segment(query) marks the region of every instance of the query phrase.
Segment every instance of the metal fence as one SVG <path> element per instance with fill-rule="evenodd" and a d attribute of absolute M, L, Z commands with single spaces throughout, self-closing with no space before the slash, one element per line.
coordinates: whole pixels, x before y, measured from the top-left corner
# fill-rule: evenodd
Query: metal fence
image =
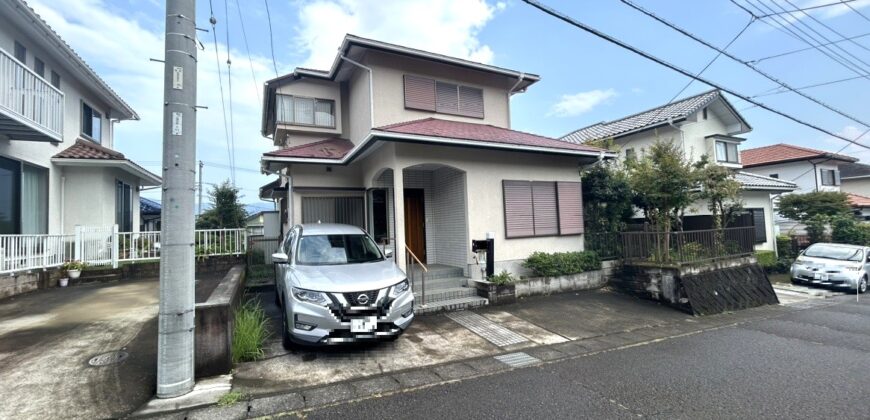
<path fill-rule="evenodd" d="M 596 253 L 601 260 L 612 260 L 622 258 L 622 240 L 620 232 L 599 232 L 597 233 L 586 233 L 584 236 L 584 249 L 587 251 L 592 251 Z"/>
<path fill-rule="evenodd" d="M 78 260 L 92 266 L 110 266 L 117 268 L 119 262 L 155 260 L 160 259 L 160 232 L 118 232 L 116 226 L 76 226 L 75 235 L 0 235 L 0 274 L 56 267 L 69 260 Z M 208 229 L 195 231 L 195 256 L 202 257 L 228 255 L 242 255 L 246 253 L 248 243 L 244 229 Z"/>
<path fill-rule="evenodd" d="M 274 266 L 271 255 L 279 249 L 281 243 L 281 239 L 276 237 L 266 237 L 262 235 L 253 235 L 248 237 L 246 258 L 247 266 L 247 281 L 261 281 L 274 279 Z"/>
<path fill-rule="evenodd" d="M 716 259 L 749 255 L 754 252 L 755 238 L 755 227 L 749 226 L 716 230 L 712 229 L 706 230 L 666 232 L 625 232 L 621 233 L 623 257 L 624 261 L 644 261 L 660 263 L 689 263 L 711 261 Z"/>
<path fill-rule="evenodd" d="M 64 109 L 64 94 L 11 55 L 0 48 L 0 81 L 0 108 L 14 114 L 58 140 L 62 140 Z"/>

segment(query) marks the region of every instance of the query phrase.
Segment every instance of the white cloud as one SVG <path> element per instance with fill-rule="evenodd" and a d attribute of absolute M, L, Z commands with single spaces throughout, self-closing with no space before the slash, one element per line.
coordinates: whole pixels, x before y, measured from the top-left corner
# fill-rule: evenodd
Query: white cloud
<path fill-rule="evenodd" d="M 147 30 L 135 20 L 112 14 L 102 0 L 81 0 L 73 2 L 53 2 L 49 5 L 40 0 L 32 0 L 28 3 L 55 29 L 140 116 L 141 121 L 123 121 L 116 126 L 114 147 L 132 159 L 148 163 L 146 167 L 159 175 L 159 167 L 151 164 L 162 159 L 163 67 L 161 63 L 150 62 L 149 58 L 163 59 L 163 33 Z M 271 141 L 259 135 L 261 105 L 258 96 L 263 82 L 274 76 L 270 57 L 252 56 L 252 61 L 258 84 L 254 84 L 249 63 L 245 51 L 231 49 L 236 166 L 244 171 L 237 171 L 237 184 L 246 196 L 245 201 L 257 201 L 255 189 L 269 180 L 258 173 L 260 154 L 273 148 Z M 229 161 L 221 106 L 217 64 L 215 58 L 215 44 L 208 42 L 211 33 L 198 33 L 206 49 L 198 51 L 198 105 L 209 107 L 197 112 L 197 159 L 228 165 Z M 203 173 L 205 183 L 217 183 L 229 178 L 229 171 L 208 166 Z M 218 47 L 225 96 L 228 85 L 226 70 L 226 45 L 219 43 Z M 218 23 L 218 40 L 224 35 L 223 28 Z M 159 198 L 159 190 L 151 190 L 148 195 Z"/>
<path fill-rule="evenodd" d="M 491 63 L 494 55 L 490 47 L 480 42 L 477 36 L 486 23 L 492 19 L 495 13 L 506 8 L 505 3 L 501 2 L 491 5 L 484 0 L 319 0 L 301 4 L 299 12 L 300 26 L 297 30 L 296 45 L 308 55 L 302 66 L 323 69 L 328 68 L 334 60 L 337 48 L 346 33 L 486 63 Z"/>
<path fill-rule="evenodd" d="M 562 95 L 559 101 L 552 106 L 548 116 L 568 117 L 575 116 L 585 113 L 597 106 L 605 102 L 618 95 L 617 91 L 611 88 L 604 90 L 599 89 L 573 94 L 568 94 Z"/>

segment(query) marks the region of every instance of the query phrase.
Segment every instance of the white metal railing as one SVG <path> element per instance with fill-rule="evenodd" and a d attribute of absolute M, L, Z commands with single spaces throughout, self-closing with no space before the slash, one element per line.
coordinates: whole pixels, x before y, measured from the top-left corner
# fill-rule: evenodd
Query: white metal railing
<path fill-rule="evenodd" d="M 58 140 L 62 140 L 63 133 L 64 101 L 64 94 L 48 82 L 4 50 L 0 48 L 0 111 L 4 110 L 18 117 L 24 122 L 37 128 Z"/>
<path fill-rule="evenodd" d="M 117 225 L 112 226 L 76 226 L 74 235 L 0 235 L 0 274 L 56 267 L 67 261 L 78 260 L 90 266 L 110 266 L 117 268 L 119 262 L 155 260 L 160 259 L 160 242 L 161 236 L 159 231 L 139 232 L 117 232 Z M 239 229 L 208 229 L 195 231 L 195 257 L 203 257 L 229 255 L 241 255 L 247 252 L 247 239 L 245 228 Z"/>
<path fill-rule="evenodd" d="M 73 235 L 0 235 L 0 273 L 7 273 L 60 266 L 66 261 L 73 258 Z"/>

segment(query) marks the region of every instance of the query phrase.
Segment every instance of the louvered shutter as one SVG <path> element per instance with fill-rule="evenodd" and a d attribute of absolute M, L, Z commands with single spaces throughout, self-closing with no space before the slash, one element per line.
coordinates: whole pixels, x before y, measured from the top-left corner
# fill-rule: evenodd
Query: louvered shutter
<path fill-rule="evenodd" d="M 458 104 L 458 85 L 442 82 L 436 82 L 436 112 L 455 114 L 459 113 Z"/>
<path fill-rule="evenodd" d="M 833 172 L 834 182 L 833 186 L 834 185 L 838 186 L 841 185 L 841 180 L 840 171 L 838 170 L 834 170 Z"/>
<path fill-rule="evenodd" d="M 553 182 L 532 182 L 533 209 L 534 221 L 534 232 L 535 236 L 554 235 L 558 233 L 558 216 L 556 193 L 556 184 Z"/>
<path fill-rule="evenodd" d="M 459 86 L 458 93 L 459 102 L 458 103 L 458 110 L 461 115 L 478 118 L 484 118 L 484 112 L 483 93 L 482 89 L 475 88 L 464 86 Z"/>
<path fill-rule="evenodd" d="M 405 108 L 416 109 L 431 111 L 435 111 L 436 107 L 435 81 L 432 79 L 409 75 L 404 75 L 404 84 Z"/>
<path fill-rule="evenodd" d="M 505 234 L 506 238 L 526 237 L 534 235 L 533 209 L 532 200 L 532 190 L 531 183 L 527 181 L 512 181 L 504 180 L 503 185 L 505 220 Z"/>
<path fill-rule="evenodd" d="M 583 234 L 584 228 L 582 194 L 581 182 L 558 182 L 557 185 L 559 222 L 559 234 L 565 235 Z"/>
<path fill-rule="evenodd" d="M 755 208 L 751 209 L 747 209 L 751 212 L 755 232 L 755 243 L 762 243 L 767 241 L 766 234 L 766 226 L 765 221 L 764 212 L 762 208 Z"/>

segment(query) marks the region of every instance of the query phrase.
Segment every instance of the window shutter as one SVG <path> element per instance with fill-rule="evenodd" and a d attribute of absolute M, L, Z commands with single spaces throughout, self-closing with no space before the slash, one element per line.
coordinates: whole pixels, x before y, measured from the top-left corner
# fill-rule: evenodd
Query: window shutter
<path fill-rule="evenodd" d="M 834 184 L 832 185 L 837 185 L 837 186 L 841 185 L 841 181 L 840 172 L 839 170 L 835 170 L 833 171 L 834 179 Z"/>
<path fill-rule="evenodd" d="M 548 235 L 556 235 L 558 232 L 558 221 L 559 217 L 557 208 L 556 191 L 556 184 L 553 182 L 532 182 L 533 211 L 534 219 L 534 232 L 535 236 Z"/>
<path fill-rule="evenodd" d="M 580 234 L 584 232 L 583 208 L 582 197 L 582 188 L 580 182 L 557 182 L 559 226 L 559 234 L 564 235 L 569 235 Z"/>
<path fill-rule="evenodd" d="M 767 241 L 766 234 L 766 229 L 764 213 L 763 209 L 759 208 L 750 209 L 752 216 L 753 224 L 755 228 L 755 243 L 762 243 Z"/>
<path fill-rule="evenodd" d="M 484 118 L 483 90 L 481 89 L 464 86 L 460 86 L 458 90 L 459 100 L 458 110 L 461 115 L 479 118 Z"/>
<path fill-rule="evenodd" d="M 503 184 L 505 219 L 505 234 L 506 238 L 526 237 L 534 235 L 532 191 L 531 183 L 527 181 L 512 181 L 504 180 Z"/>
<path fill-rule="evenodd" d="M 404 84 L 405 108 L 416 109 L 431 111 L 435 111 L 436 107 L 435 81 L 432 79 L 409 75 L 404 75 Z"/>
<path fill-rule="evenodd" d="M 459 111 L 458 106 L 458 85 L 441 82 L 436 82 L 436 112 L 448 113 L 453 114 L 458 114 Z"/>

